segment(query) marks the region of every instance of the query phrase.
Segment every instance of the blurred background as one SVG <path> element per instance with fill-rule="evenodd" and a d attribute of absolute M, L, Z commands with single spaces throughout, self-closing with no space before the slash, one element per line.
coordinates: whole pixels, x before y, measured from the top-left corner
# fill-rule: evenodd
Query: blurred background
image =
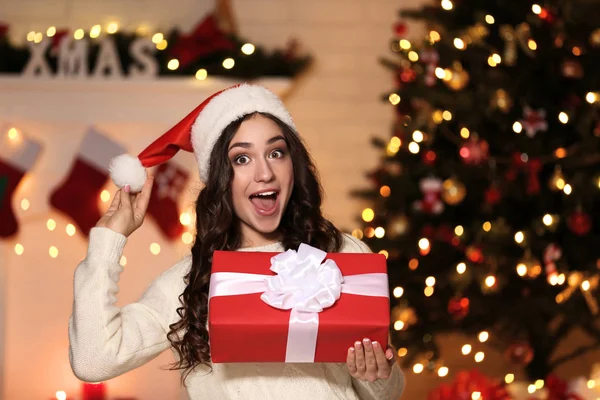
<path fill-rule="evenodd" d="M 600 333 L 598 304 L 600 271 L 600 214 L 592 207 L 600 198 L 600 115 L 598 111 L 600 44 L 600 8 L 597 1 L 438 0 L 434 1 L 244 0 L 179 1 L 147 0 L 0 0 L 0 400 L 63 399 L 187 399 L 176 372 L 163 369 L 174 359 L 169 351 L 141 368 L 99 385 L 85 385 L 72 374 L 68 359 L 67 325 L 72 305 L 72 276 L 77 263 L 85 256 L 88 232 L 105 209 L 115 188 L 107 174 L 108 160 L 122 152 L 138 153 L 211 94 L 239 82 L 250 81 L 265 85 L 284 99 L 317 164 L 326 195 L 323 211 L 339 228 L 358 237 L 388 258 L 391 294 L 392 340 L 407 378 L 404 399 L 600 399 Z M 193 240 L 193 203 L 201 187 L 192 154 L 180 154 L 158 169 L 147 222 L 128 242 L 121 264 L 126 267 L 120 281 L 119 306 L 136 300 L 155 277 L 187 253 Z"/>

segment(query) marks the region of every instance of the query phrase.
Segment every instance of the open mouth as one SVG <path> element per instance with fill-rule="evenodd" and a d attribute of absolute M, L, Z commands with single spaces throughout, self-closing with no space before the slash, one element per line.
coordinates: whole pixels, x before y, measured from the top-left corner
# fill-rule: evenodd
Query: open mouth
<path fill-rule="evenodd" d="M 267 214 L 275 210 L 277 204 L 277 200 L 279 192 L 275 190 L 270 190 L 253 194 L 250 196 L 250 200 L 256 209 L 260 214 Z"/>

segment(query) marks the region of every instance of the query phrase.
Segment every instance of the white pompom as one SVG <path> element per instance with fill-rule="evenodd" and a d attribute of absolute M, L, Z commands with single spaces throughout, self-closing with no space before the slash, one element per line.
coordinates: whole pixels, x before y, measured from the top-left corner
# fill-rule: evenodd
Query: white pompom
<path fill-rule="evenodd" d="M 126 185 L 130 185 L 131 191 L 133 193 L 140 192 L 147 178 L 146 171 L 138 158 L 129 154 L 122 154 L 112 159 L 109 166 L 109 170 L 111 178 L 116 185 L 120 188 L 122 188 Z"/>

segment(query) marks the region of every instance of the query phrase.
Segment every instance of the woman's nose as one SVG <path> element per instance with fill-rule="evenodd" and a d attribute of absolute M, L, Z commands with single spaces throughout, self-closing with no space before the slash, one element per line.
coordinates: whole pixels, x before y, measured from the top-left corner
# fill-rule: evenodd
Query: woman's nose
<path fill-rule="evenodd" d="M 262 159 L 256 163 L 255 180 L 258 182 L 268 182 L 272 180 L 274 176 L 272 168 L 267 159 Z"/>

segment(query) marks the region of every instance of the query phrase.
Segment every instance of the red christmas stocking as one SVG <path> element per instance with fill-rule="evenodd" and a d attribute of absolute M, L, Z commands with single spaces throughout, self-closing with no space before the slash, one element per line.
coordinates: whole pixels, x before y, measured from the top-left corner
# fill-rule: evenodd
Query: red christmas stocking
<path fill-rule="evenodd" d="M 105 136 L 91 129 L 86 135 L 81 145 L 77 156 L 68 176 L 52 194 L 50 200 L 52 206 L 72 219 L 83 234 L 87 236 L 90 230 L 101 217 L 98 203 L 101 192 L 109 177 L 108 167 L 111 159 L 116 156 L 127 152 L 123 147 Z"/>
<path fill-rule="evenodd" d="M 12 206 L 12 197 L 19 183 L 27 171 L 31 169 L 37 159 L 42 148 L 40 144 L 29 139 L 13 130 L 10 137 L 7 133 L 0 137 L 0 237 L 10 237 L 18 232 L 18 224 Z"/>
<path fill-rule="evenodd" d="M 154 184 L 148 208 L 148 213 L 156 222 L 162 233 L 170 239 L 175 239 L 185 231 L 179 220 L 179 214 L 177 202 L 181 195 L 185 187 L 189 174 L 171 162 L 167 162 L 160 165 L 156 170 L 154 176 Z"/>

